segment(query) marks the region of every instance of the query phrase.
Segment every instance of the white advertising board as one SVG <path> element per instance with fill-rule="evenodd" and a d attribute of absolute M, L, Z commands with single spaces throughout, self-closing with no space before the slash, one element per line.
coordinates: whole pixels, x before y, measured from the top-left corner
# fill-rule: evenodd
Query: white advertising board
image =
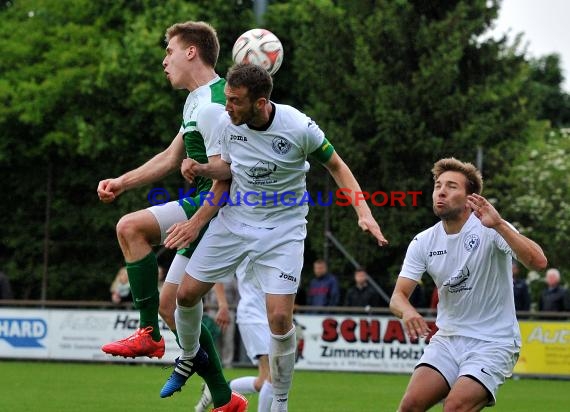
<path fill-rule="evenodd" d="M 138 327 L 138 312 L 123 310 L 76 310 L 54 309 L 16 309 L 0 308 L 0 358 L 20 358 L 66 360 L 171 363 L 180 352 L 173 335 L 161 320 L 161 326 L 166 345 L 166 353 L 162 359 L 132 358 L 113 357 L 101 351 L 101 345 L 130 336 Z"/>
<path fill-rule="evenodd" d="M 429 341 L 424 339 L 412 343 L 406 335 L 401 321 L 392 317 L 351 315 L 296 315 L 295 320 L 297 324 L 298 338 L 302 340 L 298 345 L 296 369 L 350 371 L 388 372 L 407 373 L 411 372 L 423 353 L 424 348 Z M 434 321 L 429 321 L 430 325 L 435 329 Z"/>
<path fill-rule="evenodd" d="M 161 321 L 162 334 L 165 338 L 166 352 L 162 359 L 112 357 L 100 351 L 102 345 L 131 335 L 138 327 L 138 312 L 125 310 L 26 309 L 0 308 L 0 358 L 94 361 L 105 362 L 137 362 L 172 363 L 180 352 L 173 335 Z M 406 336 L 401 321 L 389 316 L 309 315 L 295 315 L 298 333 L 298 348 L 296 368 L 314 370 L 360 371 L 409 373 L 423 352 L 428 340 L 412 342 Z"/>

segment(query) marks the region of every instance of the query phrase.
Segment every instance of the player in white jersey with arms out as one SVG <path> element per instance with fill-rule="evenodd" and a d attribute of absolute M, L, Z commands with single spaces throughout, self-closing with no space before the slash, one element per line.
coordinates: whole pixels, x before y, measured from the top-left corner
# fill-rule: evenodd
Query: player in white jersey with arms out
<path fill-rule="evenodd" d="M 221 158 L 214 163 L 201 164 L 186 158 L 182 166 L 184 175 L 189 181 L 200 175 L 223 180 L 233 178 L 228 201 L 210 225 L 186 269 L 187 273 L 177 293 L 176 321 L 183 350 L 180 361 L 191 363 L 198 348 L 199 324 L 203 310 L 200 298 L 212 287 L 212 283 L 223 281 L 226 276 L 231 276 L 245 257 L 249 257 L 253 274 L 266 296 L 266 305 L 271 336 L 269 356 L 271 379 L 275 391 L 271 411 L 286 411 L 295 358 L 296 341 L 293 320 L 294 300 L 300 281 L 306 232 L 307 203 L 291 205 L 292 198 L 299 199 L 306 195 L 306 174 L 309 168 L 307 157 L 311 155 L 324 164 L 339 186 L 350 190 L 353 196 L 362 191 L 353 174 L 334 149 L 315 122 L 293 107 L 270 102 L 272 79 L 265 69 L 251 64 L 237 64 L 228 71 L 225 90 L 227 115 L 222 117 L 219 135 L 221 140 Z M 381 246 L 387 243 L 367 203 L 353 199 L 352 204 L 357 214 L 359 228 L 373 235 Z M 167 246 L 182 246 L 195 237 L 195 230 L 186 230 L 190 222 L 175 225 L 166 241 Z M 186 381 L 175 369 L 165 387 L 177 390 Z"/>
<path fill-rule="evenodd" d="M 429 329 L 424 319 L 409 302 L 409 298 L 425 271 L 433 278 L 439 294 L 436 324 L 438 331 L 431 339 L 416 367 L 399 407 L 400 412 L 425 411 L 445 398 L 443 411 L 476 411 L 495 404 L 498 387 L 511 375 L 519 353 L 521 342 L 514 304 L 511 261 L 513 257 L 530 269 L 541 270 L 547 266 L 547 260 L 540 246 L 514 229 L 481 194 L 483 185 L 482 176 L 476 167 L 453 158 L 448 158 L 437 161 L 432 170 L 434 180 L 433 211 L 442 220 L 432 227 L 418 234 L 409 245 L 390 303 L 391 311 L 402 320 L 410 338 L 415 339 L 429 334 Z"/>

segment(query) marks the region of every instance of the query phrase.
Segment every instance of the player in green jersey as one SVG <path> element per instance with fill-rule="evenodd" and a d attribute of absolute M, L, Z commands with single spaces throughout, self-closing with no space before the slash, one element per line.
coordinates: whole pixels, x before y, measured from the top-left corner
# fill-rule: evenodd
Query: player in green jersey
<path fill-rule="evenodd" d="M 169 147 L 156 155 L 141 166 L 118 177 L 100 181 L 97 190 L 100 200 L 106 203 L 114 201 L 119 195 L 127 190 L 156 181 L 177 170 L 185 157 L 199 158 L 206 162 L 220 156 L 219 145 L 214 131 L 218 116 L 224 112 L 225 98 L 223 92 L 225 82 L 214 72 L 219 52 L 219 42 L 214 28 L 203 22 L 177 23 L 166 30 L 167 47 L 163 65 L 167 78 L 175 89 L 186 89 L 190 92 L 184 106 L 182 126 Z M 175 223 L 185 221 L 194 215 L 199 219 L 200 213 L 199 203 L 196 198 L 181 202 L 175 201 L 130 213 L 122 217 L 117 225 L 118 240 L 125 259 L 134 303 L 140 314 L 140 326 L 132 336 L 103 346 L 102 351 L 116 356 L 133 357 L 141 356 L 162 357 L 164 353 L 164 340 L 161 336 L 158 323 L 159 301 L 161 308 L 160 312 L 168 326 L 176 333 L 176 328 L 173 315 L 177 289 L 184 272 L 176 273 L 181 261 L 183 269 L 198 240 L 181 254 L 177 254 L 166 279 L 159 298 L 157 286 L 158 264 L 152 246 L 163 243 L 169 228 Z M 193 366 L 184 372 L 190 375 L 196 372 L 202 376 L 212 391 L 215 407 L 224 406 L 224 410 L 239 411 L 245 410 L 248 402 L 243 397 L 232 393 L 223 376 L 219 359 L 212 338 L 206 328 L 201 326 L 200 348 Z M 196 193 L 212 190 L 213 186 L 228 184 L 207 179 L 196 180 Z"/>

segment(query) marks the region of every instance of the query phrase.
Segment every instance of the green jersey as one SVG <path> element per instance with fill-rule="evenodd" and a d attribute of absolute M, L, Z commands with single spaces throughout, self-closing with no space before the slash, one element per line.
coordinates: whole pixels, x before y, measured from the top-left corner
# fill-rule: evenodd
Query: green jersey
<path fill-rule="evenodd" d="M 219 137 L 216 132 L 220 116 L 225 114 L 225 97 L 224 92 L 225 80 L 217 76 L 215 79 L 191 92 L 186 99 L 183 112 L 183 120 L 180 132 L 183 136 L 187 156 L 201 163 L 208 163 L 208 156 L 220 155 L 220 148 Z M 195 179 L 195 189 L 194 196 L 183 201 L 182 205 L 187 217 L 191 218 L 200 206 L 200 192 L 210 192 L 212 180 L 198 175 Z M 207 224 L 202 230 L 197 240 L 186 248 L 180 250 L 177 252 L 189 258 L 208 226 Z"/>
<path fill-rule="evenodd" d="M 220 154 L 219 138 L 216 134 L 216 131 L 219 117 L 225 112 L 225 97 L 224 92 L 225 80 L 217 76 L 215 79 L 191 92 L 188 96 L 185 103 L 183 113 L 183 122 L 180 131 L 183 135 L 184 142 L 187 156 L 201 163 L 207 163 L 209 156 Z M 203 177 L 196 177 L 195 181 L 196 189 L 196 194 L 205 191 L 209 191 L 212 184 L 211 180 Z"/>

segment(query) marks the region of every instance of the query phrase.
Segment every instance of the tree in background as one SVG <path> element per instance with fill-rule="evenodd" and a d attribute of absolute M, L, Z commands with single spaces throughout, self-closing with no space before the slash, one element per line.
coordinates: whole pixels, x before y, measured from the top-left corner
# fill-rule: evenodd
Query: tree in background
<path fill-rule="evenodd" d="M 570 126 L 570 96 L 560 88 L 564 81 L 562 71 L 560 57 L 558 54 L 551 54 L 537 59 L 533 59 L 529 62 L 530 68 L 530 82 L 528 90 L 529 99 L 536 107 L 537 119 L 548 120 L 552 126 L 557 128 Z"/>
<path fill-rule="evenodd" d="M 508 189 L 502 192 L 501 207 L 522 232 L 533 237 L 545 249 L 550 267 L 558 267 L 566 280 L 570 281 L 567 245 L 570 232 L 570 181 L 568 177 L 570 170 L 570 129 L 558 131 L 549 129 L 543 124 L 538 123 L 537 127 L 536 138 L 519 154 L 513 166 L 500 179 Z"/>
<path fill-rule="evenodd" d="M 182 106 L 187 93 L 172 90 L 165 78 L 161 65 L 164 55 L 164 31 L 172 24 L 190 17 L 212 22 L 224 36 L 223 58 L 220 62 L 222 76 L 230 61 L 228 42 L 241 32 L 237 17 L 243 16 L 243 29 L 252 15 L 251 11 L 222 1 L 132 1 L 94 2 L 86 0 L 22 0 L 8 4 L 1 10 L 0 47 L 3 56 L 0 65 L 0 129 L 3 135 L 0 141 L 0 169 L 5 182 L 6 201 L 1 205 L 2 245 L 1 265 L 10 273 L 19 298 L 39 298 L 44 269 L 48 275 L 47 299 L 107 299 L 108 284 L 122 259 L 113 229 L 120 216 L 129 211 L 148 206 L 145 188 L 126 193 L 113 205 L 104 205 L 97 201 L 96 187 L 101 178 L 119 174 L 141 163 L 167 146 L 179 127 Z M 179 175 L 164 182 L 171 194 L 177 194 L 183 180 Z"/>
<path fill-rule="evenodd" d="M 530 148 L 543 147 L 545 157 L 551 147 L 550 127 L 568 124 L 568 95 L 561 91 L 560 61 L 550 57 L 529 61 L 515 42 L 483 38 L 496 17 L 501 2 L 481 0 L 394 1 L 390 0 L 282 0 L 269 2 L 264 25 L 279 36 L 285 48 L 285 61 L 275 77 L 274 100 L 299 106 L 319 123 L 360 181 L 365 191 L 424 191 L 416 207 L 372 208 L 392 246 L 381 250 L 353 228 L 354 212 L 348 207 L 312 207 L 306 251 L 308 263 L 322 254 L 325 214 L 330 216 L 330 230 L 382 285 L 389 286 L 397 274 L 406 245 L 419 228 L 435 222 L 431 209 L 431 166 L 438 158 L 452 155 L 475 163 L 478 146 L 483 149 L 486 188 L 499 194 L 527 192 L 521 176 L 529 169 L 517 170 L 531 160 Z M 121 215 L 148 205 L 148 187 L 128 192 L 112 205 L 99 204 L 95 191 L 97 182 L 142 163 L 170 142 L 179 125 L 185 91 L 172 91 L 160 67 L 164 54 L 164 30 L 174 22 L 190 19 L 208 21 L 216 27 L 222 44 L 218 72 L 223 76 L 231 63 L 231 48 L 238 35 L 256 25 L 250 1 L 204 0 L 120 0 L 108 3 L 83 0 L 21 0 L 2 3 L 0 34 L 0 170 L 4 178 L 5 200 L 0 206 L 0 265 L 10 275 L 17 298 L 39 298 L 43 271 L 48 275 L 47 299 L 107 299 L 108 286 L 117 267 L 123 263 L 113 228 Z M 312 194 L 335 186 L 316 163 L 308 179 Z M 524 227 L 547 236 L 551 227 L 537 217 L 515 214 Z M 351 273 L 342 256 L 331 247 L 331 268 L 338 273 Z M 184 182 L 175 174 L 161 183 L 174 197 Z M 567 230 L 548 246 L 557 254 L 568 241 Z"/>

